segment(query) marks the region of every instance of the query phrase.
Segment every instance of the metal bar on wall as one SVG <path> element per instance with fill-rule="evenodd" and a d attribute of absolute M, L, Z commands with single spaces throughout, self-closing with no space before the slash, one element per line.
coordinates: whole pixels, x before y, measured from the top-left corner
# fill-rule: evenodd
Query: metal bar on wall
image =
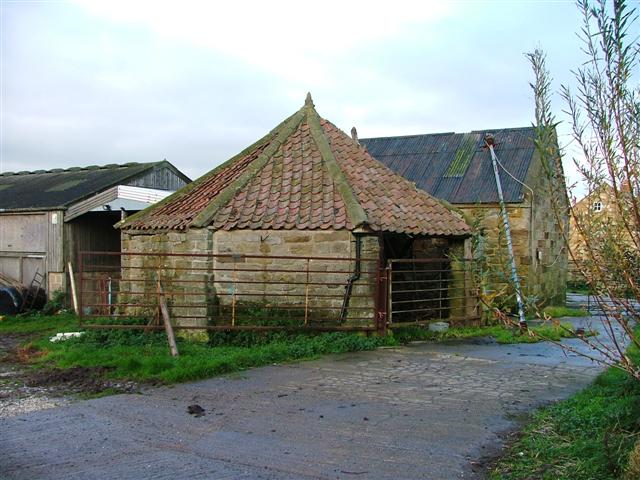
<path fill-rule="evenodd" d="M 290 330 L 331 331 L 371 331 L 386 327 L 379 314 L 385 314 L 386 304 L 376 296 L 381 292 L 386 297 L 386 289 L 380 289 L 380 276 L 379 259 L 361 259 L 359 285 L 372 287 L 366 292 L 350 295 L 355 299 L 370 300 L 352 307 L 349 321 L 354 325 L 340 325 L 340 308 L 335 305 L 335 301 L 343 299 L 341 274 L 354 275 L 353 257 L 288 256 L 216 254 L 197 254 L 193 255 L 162 253 L 156 255 L 122 252 L 92 252 L 79 253 L 80 278 L 79 305 L 88 328 L 108 328 L 133 329 L 147 326 L 148 321 L 142 321 L 156 310 L 157 282 L 147 274 L 151 271 L 158 273 L 158 256 L 162 265 L 164 293 L 172 319 L 179 320 L 174 328 L 225 330 L 266 330 L 270 323 L 284 321 L 283 327 Z M 99 279 L 105 276 L 111 279 L 110 300 L 100 296 L 104 289 L 99 287 Z M 203 269 L 197 262 L 184 261 L 188 257 L 218 259 L 214 266 Z M 197 273 L 204 270 L 211 275 L 200 281 L 196 276 L 181 277 L 184 272 Z M 120 258 L 119 267 L 113 264 L 116 257 Z M 216 300 L 211 300 L 212 286 Z"/>

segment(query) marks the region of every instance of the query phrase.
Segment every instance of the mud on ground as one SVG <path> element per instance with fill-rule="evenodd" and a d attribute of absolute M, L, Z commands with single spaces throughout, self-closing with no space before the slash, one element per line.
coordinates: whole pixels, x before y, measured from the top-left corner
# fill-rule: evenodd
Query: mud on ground
<path fill-rule="evenodd" d="M 137 391 L 138 386 L 135 382 L 116 381 L 106 378 L 108 370 L 102 367 L 94 368 L 77 367 L 68 369 L 42 368 L 34 368 L 28 363 L 34 358 L 39 356 L 43 353 L 33 346 L 22 346 L 29 341 L 29 336 L 12 334 L 3 334 L 0 338 L 0 418 L 7 417 L 44 409 L 67 405 L 83 396 L 100 394 L 106 391 L 116 393 Z"/>

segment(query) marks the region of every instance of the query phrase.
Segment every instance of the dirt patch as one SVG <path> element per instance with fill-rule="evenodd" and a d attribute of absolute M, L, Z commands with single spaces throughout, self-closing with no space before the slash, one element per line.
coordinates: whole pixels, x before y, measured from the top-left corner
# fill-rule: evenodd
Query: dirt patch
<path fill-rule="evenodd" d="M 60 392 L 64 394 L 74 393 L 91 394 L 97 394 L 102 392 L 108 390 L 114 393 L 130 393 L 138 390 L 138 386 L 135 382 L 125 381 L 118 381 L 106 378 L 109 369 L 102 367 L 86 368 L 88 367 L 74 367 L 67 369 L 62 369 L 52 368 L 35 370 L 30 372 L 26 375 L 24 380 L 26 385 L 30 387 L 45 387 L 51 392 Z"/>
<path fill-rule="evenodd" d="M 29 337 L 25 335 L 9 334 L 0 335 L 0 362 L 2 362 L 7 355 L 11 353 L 15 349 L 22 343 L 27 341 Z"/>
<path fill-rule="evenodd" d="M 109 370 L 101 367 L 97 368 L 76 367 L 67 369 L 49 368 L 32 368 L 28 363 L 46 353 L 29 344 L 30 336 L 26 335 L 5 334 L 0 337 L 0 418 L 7 417 L 42 409 L 68 405 L 82 396 L 95 395 L 105 392 L 112 393 L 126 393 L 139 391 L 139 386 L 136 382 L 108 379 Z"/>
<path fill-rule="evenodd" d="M 497 463 L 522 436 L 521 428 L 525 425 L 521 423 L 516 426 L 506 431 L 502 432 L 498 435 L 500 439 L 498 442 L 481 446 L 482 454 L 479 458 L 470 461 L 467 470 L 467 475 L 469 479 L 485 479 L 489 478 Z"/>
<path fill-rule="evenodd" d="M 27 363 L 32 360 L 41 357 L 47 353 L 32 345 L 27 345 L 25 346 L 20 346 L 15 349 L 14 356 L 10 352 L 7 356 L 7 361 L 11 360 L 13 356 L 18 363 Z"/>

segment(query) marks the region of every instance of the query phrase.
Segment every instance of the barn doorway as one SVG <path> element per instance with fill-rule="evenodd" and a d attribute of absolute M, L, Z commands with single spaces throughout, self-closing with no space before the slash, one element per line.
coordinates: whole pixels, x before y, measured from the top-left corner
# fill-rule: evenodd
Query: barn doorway
<path fill-rule="evenodd" d="M 388 293 L 388 302 L 389 320 L 393 324 L 427 323 L 440 320 L 461 319 L 476 315 L 477 299 L 473 298 L 468 265 L 462 257 L 464 252 L 464 241 L 455 238 L 412 236 L 401 234 L 385 234 L 383 240 L 383 256 L 389 272 Z"/>

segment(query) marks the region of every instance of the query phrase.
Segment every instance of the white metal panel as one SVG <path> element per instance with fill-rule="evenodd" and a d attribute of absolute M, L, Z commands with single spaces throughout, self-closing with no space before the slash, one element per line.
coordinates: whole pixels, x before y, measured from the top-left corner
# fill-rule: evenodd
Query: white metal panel
<path fill-rule="evenodd" d="M 141 210 L 165 198 L 174 192 L 170 191 L 139 187 L 120 185 L 99 193 L 89 198 L 69 207 L 63 220 L 67 222 L 89 211 L 102 211 L 107 204 L 113 210 L 118 210 L 122 207 L 128 210 Z M 130 203 L 126 201 L 131 201 L 136 203 Z"/>
<path fill-rule="evenodd" d="M 118 198 L 118 187 L 116 186 L 95 195 L 89 198 L 70 206 L 65 213 L 64 221 L 67 222 L 85 213 L 110 202 Z"/>
<path fill-rule="evenodd" d="M 162 190 L 130 186 L 120 185 L 118 188 L 118 198 L 124 199 L 135 200 L 151 204 L 155 203 L 174 193 L 173 191 Z"/>

